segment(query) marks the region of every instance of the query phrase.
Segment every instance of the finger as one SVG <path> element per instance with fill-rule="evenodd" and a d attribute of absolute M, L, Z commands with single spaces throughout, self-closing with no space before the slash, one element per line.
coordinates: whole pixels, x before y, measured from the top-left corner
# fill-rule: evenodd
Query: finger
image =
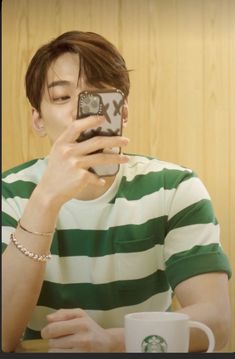
<path fill-rule="evenodd" d="M 49 347 L 52 349 L 60 348 L 61 349 L 71 349 L 76 346 L 77 348 L 78 344 L 78 335 L 74 334 L 70 334 L 72 335 L 68 335 L 53 339 L 50 339 L 48 342 Z"/>
<path fill-rule="evenodd" d="M 77 332 L 81 332 L 87 330 L 87 319 L 88 318 L 87 314 L 85 318 L 84 314 L 83 316 L 74 318 L 73 319 L 57 321 L 56 322 L 52 322 L 45 326 L 41 331 L 41 335 L 43 339 L 53 339 L 73 334 Z"/>
<path fill-rule="evenodd" d="M 79 167 L 83 168 L 88 169 L 97 165 L 101 165 L 118 164 L 126 163 L 129 161 L 129 157 L 125 155 L 121 154 L 103 153 L 99 153 L 97 154 L 93 154 L 85 156 L 79 158 L 79 164 L 78 162 Z"/>
<path fill-rule="evenodd" d="M 85 316 L 86 314 L 86 312 L 79 308 L 75 308 L 73 309 L 60 309 L 53 313 L 47 315 L 47 320 L 50 322 L 65 320 L 73 319 L 73 318 Z"/>
<path fill-rule="evenodd" d="M 79 328 L 79 332 L 69 335 L 54 339 L 50 339 L 48 342 L 48 345 L 50 349 L 57 349 L 68 350 L 75 349 L 80 352 L 81 351 L 87 351 L 91 349 L 89 340 L 90 336 L 89 333 L 87 336 L 87 331 L 83 329 L 86 328 L 85 323 L 81 324 L 81 328 Z"/>
<path fill-rule="evenodd" d="M 105 117 L 103 116 L 90 116 L 83 119 L 76 120 L 72 122 L 60 136 L 57 141 L 58 142 L 67 143 L 76 141 L 80 134 L 84 131 L 90 129 L 94 127 L 97 127 L 105 122 Z"/>
<path fill-rule="evenodd" d="M 79 154 L 82 155 L 88 154 L 104 148 L 122 147 L 127 145 L 129 143 L 129 139 L 125 137 L 119 136 L 96 136 L 92 138 L 82 142 L 75 144 L 74 143 L 74 147 Z"/>
<path fill-rule="evenodd" d="M 72 334 L 77 330 L 78 324 L 78 320 L 77 318 L 69 320 L 52 322 L 50 323 L 41 330 L 41 335 L 43 339 L 52 339 Z"/>

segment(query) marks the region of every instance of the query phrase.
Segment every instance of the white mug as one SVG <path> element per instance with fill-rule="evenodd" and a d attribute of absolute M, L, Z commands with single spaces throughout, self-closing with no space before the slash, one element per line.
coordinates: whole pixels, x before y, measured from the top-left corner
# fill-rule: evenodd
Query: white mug
<path fill-rule="evenodd" d="M 189 342 L 190 328 L 198 328 L 205 332 L 208 338 L 209 344 L 207 352 L 211 352 L 214 350 L 215 340 L 213 333 L 209 327 L 200 322 L 190 320 L 188 315 L 182 313 L 170 312 L 139 312 L 125 315 L 125 340 L 126 352 L 188 352 L 189 348 Z"/>

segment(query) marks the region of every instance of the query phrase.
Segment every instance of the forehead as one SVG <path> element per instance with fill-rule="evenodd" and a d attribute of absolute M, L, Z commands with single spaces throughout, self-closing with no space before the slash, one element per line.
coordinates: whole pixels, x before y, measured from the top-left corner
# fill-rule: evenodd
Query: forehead
<path fill-rule="evenodd" d="M 54 61 L 53 61 L 48 70 L 47 75 L 47 84 L 54 83 L 52 82 L 63 80 L 68 81 L 73 83 L 77 83 L 79 74 L 79 58 L 78 54 L 66 53 L 65 53 L 61 55 Z"/>

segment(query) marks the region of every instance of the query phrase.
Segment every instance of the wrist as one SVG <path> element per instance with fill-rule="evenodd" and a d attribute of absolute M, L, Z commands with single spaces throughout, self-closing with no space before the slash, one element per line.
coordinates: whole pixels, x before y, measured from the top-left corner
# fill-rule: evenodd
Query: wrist
<path fill-rule="evenodd" d="M 109 352 L 125 352 L 125 345 L 124 332 L 124 328 L 109 328 L 111 329 L 106 329 L 110 339 L 110 347 Z"/>
<path fill-rule="evenodd" d="M 30 198 L 30 200 L 34 202 L 37 206 L 39 210 L 46 211 L 50 211 L 50 213 L 58 213 L 62 205 L 63 205 L 53 193 L 44 189 L 39 183 L 35 189 L 34 190 Z"/>
<path fill-rule="evenodd" d="M 41 188 L 36 187 L 30 197 L 26 206 L 23 214 L 20 219 L 21 226 L 22 226 L 28 230 L 28 232 L 53 233 L 55 228 L 56 222 L 59 212 L 61 206 L 50 196 L 47 196 L 45 192 L 40 189 Z M 21 229 L 24 234 L 28 236 L 33 235 L 25 232 Z M 43 237 L 48 238 L 51 236 Z"/>

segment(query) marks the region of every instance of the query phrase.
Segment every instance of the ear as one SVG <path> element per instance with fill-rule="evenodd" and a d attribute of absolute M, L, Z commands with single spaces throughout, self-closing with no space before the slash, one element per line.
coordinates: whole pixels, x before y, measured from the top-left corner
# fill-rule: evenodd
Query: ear
<path fill-rule="evenodd" d="M 40 137 L 42 137 L 46 136 L 46 133 L 44 121 L 39 112 L 34 108 L 32 108 L 32 124 L 33 128 Z"/>
<path fill-rule="evenodd" d="M 122 117 L 123 123 L 123 127 L 127 127 L 128 117 L 128 102 L 127 97 L 124 102 L 123 109 L 123 119 Z"/>

